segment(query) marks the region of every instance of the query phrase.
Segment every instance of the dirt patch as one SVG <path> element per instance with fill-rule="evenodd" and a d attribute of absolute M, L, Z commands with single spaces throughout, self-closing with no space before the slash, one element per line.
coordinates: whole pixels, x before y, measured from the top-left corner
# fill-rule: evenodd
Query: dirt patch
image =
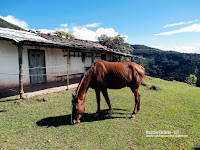
<path fill-rule="evenodd" d="M 17 106 L 22 107 L 27 106 L 27 104 L 20 102 L 17 104 Z"/>

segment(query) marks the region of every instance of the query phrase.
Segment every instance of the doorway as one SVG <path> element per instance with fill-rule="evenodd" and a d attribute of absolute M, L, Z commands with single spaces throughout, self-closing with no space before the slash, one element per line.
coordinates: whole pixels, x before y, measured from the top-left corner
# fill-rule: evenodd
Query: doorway
<path fill-rule="evenodd" d="M 42 83 L 46 82 L 46 77 L 45 73 L 46 75 L 45 60 L 45 52 L 41 50 L 28 50 L 29 64 L 29 68 L 30 80 L 30 84 L 35 84 Z"/>

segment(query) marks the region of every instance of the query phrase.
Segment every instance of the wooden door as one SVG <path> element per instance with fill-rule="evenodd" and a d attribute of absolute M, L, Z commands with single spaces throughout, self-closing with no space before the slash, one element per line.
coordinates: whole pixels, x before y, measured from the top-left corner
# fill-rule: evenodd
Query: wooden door
<path fill-rule="evenodd" d="M 33 84 L 41 83 L 46 82 L 46 77 L 45 73 L 46 75 L 45 62 L 45 55 L 44 51 L 40 50 L 29 50 L 29 67 L 30 79 L 30 83 Z"/>

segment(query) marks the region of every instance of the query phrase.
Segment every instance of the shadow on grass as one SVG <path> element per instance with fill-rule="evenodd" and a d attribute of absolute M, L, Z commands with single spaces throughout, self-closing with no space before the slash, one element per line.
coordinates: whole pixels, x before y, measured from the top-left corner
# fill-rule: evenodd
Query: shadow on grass
<path fill-rule="evenodd" d="M 17 98 L 15 99 L 9 99 L 1 101 L 0 102 L 0 103 L 13 101 L 20 100 Z"/>
<path fill-rule="evenodd" d="M 71 125 L 70 122 L 71 118 L 71 114 L 67 115 L 53 117 L 50 117 L 42 119 L 35 123 L 39 126 L 46 126 L 51 127 L 51 126 L 55 127 L 67 125 Z M 84 113 L 83 117 L 81 118 L 81 122 L 88 122 L 99 121 L 109 119 L 124 118 L 128 118 L 126 117 L 115 117 L 109 118 L 108 115 L 109 110 L 107 109 L 103 110 L 101 110 L 101 114 L 97 117 L 93 117 L 94 113 L 88 114 L 90 113 Z M 115 112 L 115 110 L 125 111 L 127 110 L 121 109 L 113 109 L 115 114 L 123 115 L 125 113 L 121 113 Z"/>
<path fill-rule="evenodd" d="M 7 110 L 0 110 L 0 113 L 5 112 L 7 112 Z"/>

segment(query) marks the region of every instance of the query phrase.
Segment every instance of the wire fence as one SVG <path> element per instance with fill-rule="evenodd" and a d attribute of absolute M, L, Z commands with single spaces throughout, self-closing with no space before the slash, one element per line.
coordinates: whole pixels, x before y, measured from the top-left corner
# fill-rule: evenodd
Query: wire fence
<path fill-rule="evenodd" d="M 27 70 L 32 71 L 32 70 L 41 69 L 51 69 L 49 68 L 55 69 L 65 67 L 65 71 L 63 72 L 66 72 L 66 73 L 58 73 L 57 74 L 58 70 L 54 70 L 49 72 L 54 72 L 54 73 L 38 74 L 30 74 L 30 71 L 29 73 L 29 74 L 20 74 L 23 76 L 45 76 L 43 75 L 50 76 L 66 76 L 67 74 L 67 72 L 68 72 L 72 71 L 73 72 L 74 70 L 78 71 L 77 70 L 81 71 L 78 73 L 83 73 L 84 68 L 82 67 L 73 67 L 73 69 L 69 69 L 71 68 L 70 66 L 68 70 L 68 65 L 61 65 L 59 66 L 51 66 L 45 67 L 39 66 L 31 68 L 23 68 L 23 70 L 29 69 Z M 0 75 L 8 75 L 15 76 L 19 76 L 19 73 L 10 73 L 0 72 Z M 69 73 L 69 75 L 75 74 L 76 73 Z"/>

